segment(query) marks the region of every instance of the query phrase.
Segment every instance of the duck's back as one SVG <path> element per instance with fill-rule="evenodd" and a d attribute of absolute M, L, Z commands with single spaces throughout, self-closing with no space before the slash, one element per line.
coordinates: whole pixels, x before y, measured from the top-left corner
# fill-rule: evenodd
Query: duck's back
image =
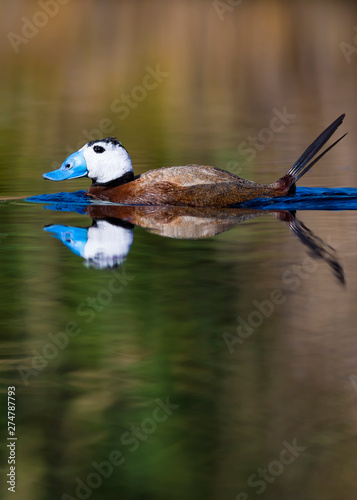
<path fill-rule="evenodd" d="M 248 199 L 256 198 L 271 190 L 268 186 L 245 180 L 233 174 L 214 167 L 193 164 L 184 166 L 168 167 L 152 170 L 142 174 L 131 182 L 111 188 L 103 188 L 93 184 L 88 193 L 98 198 L 107 199 L 116 203 L 154 205 L 199 206 L 215 206 L 220 207 L 234 205 Z"/>
<path fill-rule="evenodd" d="M 215 184 L 225 182 L 229 183 L 238 181 L 250 183 L 232 173 L 210 166 L 203 165 L 189 164 L 190 165 L 182 166 L 164 167 L 159 169 L 151 170 L 140 175 L 140 179 L 144 182 L 153 183 L 160 182 L 169 182 L 177 186 L 184 187 L 194 186 L 204 184 Z"/>

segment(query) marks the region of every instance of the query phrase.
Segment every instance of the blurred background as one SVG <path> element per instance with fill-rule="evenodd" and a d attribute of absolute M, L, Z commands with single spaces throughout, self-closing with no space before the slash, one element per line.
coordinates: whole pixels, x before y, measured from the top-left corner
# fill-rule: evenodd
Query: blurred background
<path fill-rule="evenodd" d="M 302 276 L 293 291 L 282 277 L 305 263 L 306 251 L 284 224 L 267 215 L 211 239 L 190 241 L 167 239 L 135 227 L 133 246 L 122 271 L 123 290 L 108 299 L 108 285 L 114 273 L 85 267 L 79 258 L 41 229 L 51 223 L 88 227 L 92 221 L 84 215 L 50 211 L 12 198 L 87 188 L 88 178 L 60 184 L 45 182 L 41 174 L 58 167 L 67 155 L 93 139 L 115 135 L 129 151 L 137 174 L 153 168 L 191 163 L 211 164 L 257 181 L 269 183 L 282 176 L 313 139 L 342 112 L 348 113 L 340 132 L 350 134 L 300 181 L 302 186 L 357 187 L 357 124 L 357 4 L 351 1 L 215 0 L 42 0 L 1 1 L 0 27 L 0 211 L 1 404 L 2 444 L 7 442 L 7 386 L 16 386 L 17 496 L 21 500 L 65 498 L 146 499 L 175 498 L 245 500 L 258 497 L 263 480 L 255 485 L 248 479 L 260 469 L 268 469 L 264 498 L 356 499 L 357 429 L 356 266 L 356 216 L 354 212 L 298 212 L 306 225 L 337 250 L 346 275 L 347 287 L 342 287 L 323 263 Z M 224 339 L 225 332 L 235 336 L 237 329 L 277 287 L 287 299 L 231 352 Z M 145 433 L 138 449 L 131 453 L 121 437 L 152 417 L 158 402 L 168 399 L 179 407 L 152 431 Z M 72 321 L 82 330 L 41 369 L 24 381 L 18 366 L 34 369 L 33 360 Z M 107 461 L 112 450 L 121 450 L 126 460 L 96 486 L 88 487 L 87 479 L 95 470 L 92 464 Z M 271 466 L 289 441 L 305 448 L 291 465 Z M 12 498 L 6 483 L 8 450 L 5 445 L 0 450 L 2 499 Z M 89 322 L 77 310 L 88 298 L 103 301 Z M 87 486 L 76 492 L 79 477 Z"/>

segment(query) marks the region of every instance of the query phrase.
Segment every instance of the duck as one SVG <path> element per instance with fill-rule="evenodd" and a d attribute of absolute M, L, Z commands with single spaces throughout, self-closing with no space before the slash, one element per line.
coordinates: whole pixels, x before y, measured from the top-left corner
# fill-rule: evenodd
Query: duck
<path fill-rule="evenodd" d="M 180 166 L 165 167 L 148 171 L 135 177 L 132 162 L 128 152 L 118 139 L 114 137 L 90 141 L 77 151 L 68 156 L 57 170 L 43 174 L 44 180 L 59 181 L 89 176 L 92 182 L 86 194 L 94 199 L 118 204 L 135 205 L 196 207 L 233 207 L 250 200 L 260 198 L 273 198 L 295 194 L 296 183 L 319 160 L 346 135 L 346 133 L 316 157 L 317 154 L 341 124 L 346 115 L 342 114 L 318 136 L 284 175 L 271 184 L 262 184 L 244 179 L 230 172 L 211 166 L 191 164 Z"/>

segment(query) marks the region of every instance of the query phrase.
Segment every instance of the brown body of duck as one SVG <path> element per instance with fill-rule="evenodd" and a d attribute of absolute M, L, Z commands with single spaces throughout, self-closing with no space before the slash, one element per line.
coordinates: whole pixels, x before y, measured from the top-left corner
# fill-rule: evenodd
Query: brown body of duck
<path fill-rule="evenodd" d="M 117 139 L 111 137 L 103 140 L 91 141 L 78 151 L 69 156 L 58 170 L 43 175 L 45 179 L 62 180 L 86 176 L 90 177 L 93 182 L 87 193 L 94 198 L 122 204 L 137 205 L 164 205 L 198 207 L 230 207 L 246 201 L 258 198 L 271 198 L 295 193 L 295 182 L 306 173 L 323 155 L 342 139 L 342 137 L 315 158 L 318 153 L 342 122 L 345 115 L 343 114 L 319 135 L 283 177 L 271 184 L 261 184 L 243 179 L 234 174 L 211 166 L 193 165 L 170 167 L 152 170 L 135 177 L 128 152 Z"/>
<path fill-rule="evenodd" d="M 271 185 L 260 184 L 245 180 L 233 174 L 210 166 L 192 165 L 169 167 L 150 171 L 142 174 L 128 183 L 112 187 L 101 186 L 94 183 L 88 190 L 88 194 L 96 198 L 110 201 L 116 203 L 132 204 L 155 205 L 193 206 L 201 207 L 206 206 L 225 207 L 234 205 L 250 199 L 265 197 L 281 196 L 288 193 L 289 187 L 283 180 Z"/>

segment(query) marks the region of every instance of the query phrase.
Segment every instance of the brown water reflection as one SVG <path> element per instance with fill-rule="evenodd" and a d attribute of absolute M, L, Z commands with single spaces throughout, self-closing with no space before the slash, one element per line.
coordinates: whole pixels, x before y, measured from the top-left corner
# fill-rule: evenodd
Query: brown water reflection
<path fill-rule="evenodd" d="M 315 499 L 356 498 L 357 397 L 354 382 L 357 375 L 356 322 L 357 276 L 355 262 L 357 237 L 355 212 L 306 212 L 298 217 L 327 244 L 336 249 L 347 278 L 347 287 L 341 287 L 323 262 L 304 278 L 291 275 L 293 266 L 303 266 L 309 255 L 282 223 L 268 215 L 255 218 L 208 239 L 184 240 L 160 237 L 138 227 L 127 264 L 115 273 L 78 266 L 79 258 L 41 230 L 47 224 L 82 225 L 83 216 L 50 211 L 14 200 L 0 205 L 0 295 L 2 399 L 0 421 L 6 437 L 6 387 L 14 384 L 17 390 L 17 497 L 25 500 L 59 498 L 65 493 L 75 498 L 77 483 L 96 471 L 92 464 L 107 461 L 115 449 L 126 458 L 93 492 L 90 498 L 113 499 L 209 498 L 229 500 L 244 492 L 252 499 L 260 496 L 248 480 L 261 469 L 276 472 L 285 441 L 307 448 L 267 484 L 263 498 Z M 305 177 L 304 186 L 357 186 L 356 98 L 357 56 L 354 52 L 357 18 L 355 1 L 312 1 L 246 0 L 220 18 L 211 1 L 157 0 L 69 1 L 15 53 L 7 34 L 22 34 L 24 16 L 31 21 L 40 8 L 38 2 L 17 0 L 3 4 L 0 26 L 1 39 L 0 196 L 6 198 L 41 193 L 59 186 L 45 184 L 40 175 L 90 138 L 113 134 L 130 150 L 137 173 L 158 167 L 191 163 L 210 164 L 264 182 L 282 175 L 326 124 L 345 111 L 348 137 Z M 272 118 L 285 110 L 291 117 L 280 132 L 269 133 Z M 286 299 L 269 314 L 261 312 L 278 288 Z M 122 443 L 143 424 L 147 431 L 135 452 L 130 450 L 136 442 Z M 156 408 L 167 398 L 178 407 L 161 423 L 153 418 L 166 416 Z M 0 450 L 2 479 L 8 471 L 6 448 Z M 243 333 L 229 350 L 224 334 L 237 335 Z M 84 189 L 87 184 L 79 179 L 62 189 Z M 69 343 L 54 356 L 54 339 Z M 18 366 L 33 370 L 24 381 Z M 1 498 L 12 498 L 3 480 Z M 352 46 L 349 58 L 341 47 L 342 43 Z"/>

